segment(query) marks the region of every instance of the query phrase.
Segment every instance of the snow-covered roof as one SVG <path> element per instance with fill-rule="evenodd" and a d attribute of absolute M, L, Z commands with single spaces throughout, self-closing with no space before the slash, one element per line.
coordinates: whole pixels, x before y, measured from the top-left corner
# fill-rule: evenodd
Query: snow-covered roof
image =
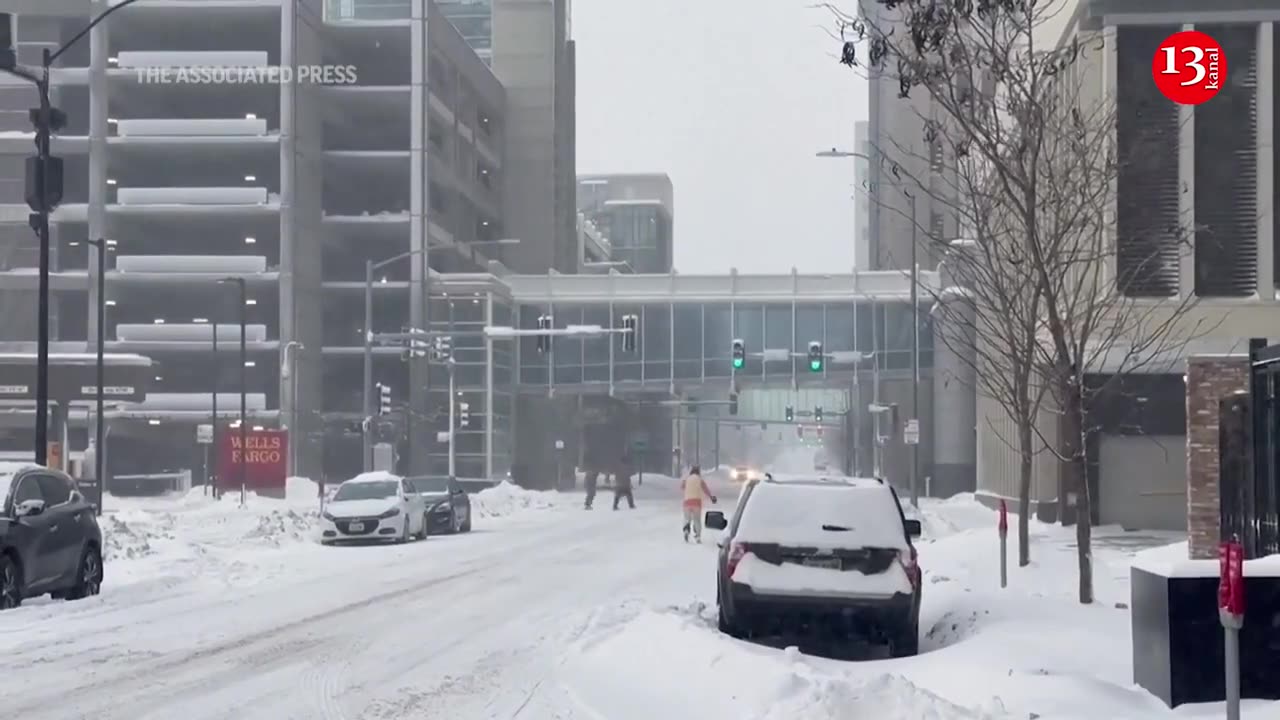
<path fill-rule="evenodd" d="M 886 486 L 878 481 L 854 478 L 822 478 L 813 482 L 758 482 L 741 514 L 735 539 L 748 543 L 778 544 L 783 546 L 829 548 L 849 548 L 872 547 L 906 550 L 908 545 L 898 507 Z"/>
<path fill-rule="evenodd" d="M 359 475 L 344 482 L 351 483 L 388 482 L 398 482 L 402 479 L 398 476 L 386 471 L 371 471 Z"/>
<path fill-rule="evenodd" d="M 0 461 L 0 477 L 16 475 L 20 472 L 39 467 L 36 463 L 19 461 Z"/>

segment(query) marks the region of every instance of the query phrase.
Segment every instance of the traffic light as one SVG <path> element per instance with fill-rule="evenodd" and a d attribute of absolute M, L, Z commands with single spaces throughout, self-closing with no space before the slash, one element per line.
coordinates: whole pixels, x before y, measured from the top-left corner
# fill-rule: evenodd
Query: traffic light
<path fill-rule="evenodd" d="M 469 426 L 470 422 L 469 403 L 463 402 L 458 404 L 458 419 L 459 427 L 465 428 Z"/>
<path fill-rule="evenodd" d="M 622 339 L 624 352 L 635 352 L 637 345 L 637 337 L 638 317 L 633 314 L 629 314 L 622 317 L 624 333 Z"/>
<path fill-rule="evenodd" d="M 736 370 L 742 370 L 745 365 L 745 342 L 741 339 L 734 339 L 732 342 L 732 367 Z"/>
<path fill-rule="evenodd" d="M 391 411 L 391 388 L 385 384 L 380 383 L 377 385 L 379 393 L 379 415 L 388 415 Z"/>
<path fill-rule="evenodd" d="M 739 407 L 738 400 L 739 397 L 737 393 L 731 393 L 729 397 L 729 414 L 737 416 Z"/>
<path fill-rule="evenodd" d="M 812 372 L 822 372 L 824 363 L 824 354 L 822 342 L 813 341 L 808 344 L 808 354 L 809 370 Z"/>
<path fill-rule="evenodd" d="M 539 334 L 536 338 L 536 348 L 538 353 L 548 353 L 551 349 L 551 336 Z M 549 315 L 540 315 L 537 320 L 537 326 L 540 331 L 544 331 L 551 330 L 553 326 L 553 317 Z"/>
<path fill-rule="evenodd" d="M 404 342 L 404 349 L 402 352 L 402 360 L 408 361 L 408 360 L 427 357 L 430 349 L 430 345 L 425 337 L 425 333 L 419 330 L 407 328 L 403 331 L 411 337 Z"/>
<path fill-rule="evenodd" d="M 794 422 L 794 411 L 792 406 L 786 406 L 785 411 L 785 418 L 786 422 Z"/>
<path fill-rule="evenodd" d="M 820 406 L 816 406 L 814 413 L 814 418 L 816 423 L 821 423 L 823 418 L 823 408 Z"/>
<path fill-rule="evenodd" d="M 29 118 L 35 131 L 34 139 L 38 154 L 25 159 L 25 199 L 30 209 L 36 212 L 51 212 L 63 201 L 64 167 L 62 158 L 49 155 L 51 135 L 63 129 L 67 122 L 67 114 L 61 110 L 52 106 L 46 109 L 38 108 L 29 109 Z"/>
<path fill-rule="evenodd" d="M 452 357 L 452 337 L 444 335 L 440 335 L 433 338 L 433 349 L 434 357 L 437 362 L 448 362 Z"/>

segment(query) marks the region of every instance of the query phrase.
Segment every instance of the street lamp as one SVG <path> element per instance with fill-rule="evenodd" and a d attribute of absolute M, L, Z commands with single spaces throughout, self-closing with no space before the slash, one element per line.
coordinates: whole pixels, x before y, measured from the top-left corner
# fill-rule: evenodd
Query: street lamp
<path fill-rule="evenodd" d="M 100 516 L 105 495 L 104 462 L 104 382 L 105 378 L 104 357 L 105 325 L 105 261 L 107 244 L 104 239 L 87 239 L 87 243 L 95 248 L 97 257 L 96 272 L 97 295 L 96 300 L 96 385 L 95 394 L 96 398 L 94 454 L 94 476 L 98 486 L 98 499 L 96 511 Z"/>
<path fill-rule="evenodd" d="M 61 166 L 51 162 L 49 133 L 65 120 L 65 115 L 52 107 L 50 96 L 50 70 L 53 62 L 111 14 L 138 0 L 122 0 L 106 9 L 57 50 L 43 49 L 41 66 L 38 70 L 17 64 L 15 47 L 0 48 L 0 71 L 31 81 L 37 88 L 40 106 L 31 113 L 36 125 L 37 152 L 34 176 L 36 186 L 33 198 L 28 187 L 29 205 L 35 200 L 29 220 L 39 239 L 38 302 L 35 443 L 35 461 L 39 466 L 47 463 L 47 421 L 49 397 L 48 373 L 49 369 L 50 258 L 49 220 L 51 199 L 57 204 L 62 194 Z M 13 13 L 0 13 L 0 21 L 12 32 Z M 50 198 L 50 189 L 55 191 L 54 198 Z M 54 173 L 49 173 L 52 167 L 58 167 Z"/>
<path fill-rule="evenodd" d="M 479 246 L 514 245 L 521 243 L 518 238 L 504 238 L 432 247 L 428 246 L 401 253 L 377 262 L 370 259 L 366 261 L 364 300 L 364 333 L 362 409 L 364 419 L 363 428 L 363 469 L 367 472 L 373 468 L 373 436 L 372 429 L 374 413 L 372 391 L 373 381 L 372 352 L 374 339 L 373 324 L 373 307 L 372 296 L 375 272 L 396 262 L 415 256 L 425 256 L 434 251 Z M 429 265 L 424 270 L 422 280 L 425 298 L 424 305 L 429 308 L 429 276 L 430 270 Z"/>
<path fill-rule="evenodd" d="M 920 325 L 918 295 L 918 219 L 916 197 L 904 188 L 900 188 L 909 201 L 909 210 L 911 218 L 910 269 L 910 298 L 913 331 L 911 348 L 912 368 L 912 420 L 919 425 L 919 415 L 920 353 L 919 348 Z M 919 503 L 919 439 L 912 445 L 911 460 L 910 488 L 912 505 L 918 507 Z M 873 162 L 869 156 L 863 153 L 832 149 L 817 152 L 815 156 L 823 158 L 853 158 Z M 874 230 L 879 233 L 879 227 Z"/>
<path fill-rule="evenodd" d="M 240 355 L 239 371 L 240 377 L 240 417 L 239 421 L 240 451 L 239 476 L 241 488 L 240 503 L 243 508 L 246 504 L 247 486 L 247 467 L 246 454 L 248 449 L 247 440 L 247 302 L 246 280 L 242 277 L 227 277 L 219 280 L 218 284 L 233 284 L 238 287 L 239 295 Z"/>

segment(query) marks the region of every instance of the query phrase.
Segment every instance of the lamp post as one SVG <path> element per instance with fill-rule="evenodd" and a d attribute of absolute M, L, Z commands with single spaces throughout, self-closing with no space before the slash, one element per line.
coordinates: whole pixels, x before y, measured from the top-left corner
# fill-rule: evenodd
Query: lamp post
<path fill-rule="evenodd" d="M 920 332 L 918 298 L 918 221 L 916 196 L 902 187 L 903 194 L 908 198 L 911 224 L 910 261 L 910 300 L 912 315 L 912 340 L 911 347 L 912 369 L 911 399 L 912 405 L 912 420 L 919 426 L 919 394 L 920 374 L 919 341 Z M 911 505 L 919 507 L 919 440 L 912 444 L 911 459 L 910 482 Z M 873 159 L 863 153 L 833 149 L 816 152 L 816 156 L 824 158 L 855 158 L 871 163 Z M 877 227 L 874 232 L 880 232 Z"/>
<path fill-rule="evenodd" d="M 478 246 L 509 245 L 519 244 L 521 240 L 514 238 L 495 239 L 435 247 L 428 246 L 398 254 L 380 261 L 366 260 L 364 299 L 364 328 L 362 410 L 364 418 L 363 427 L 363 471 L 371 471 L 373 463 L 373 435 L 372 430 L 374 413 L 373 402 L 373 365 L 372 361 L 374 337 L 373 324 L 373 304 L 372 299 L 375 273 L 379 270 L 404 259 L 416 256 L 424 256 L 433 251 Z M 429 289 L 428 280 L 430 269 L 428 264 L 423 273 L 424 292 Z M 429 308 L 429 294 L 423 303 Z"/>
<path fill-rule="evenodd" d="M 50 72 L 52 64 L 65 52 L 82 39 L 97 25 L 113 13 L 138 0 L 122 0 L 104 10 L 57 50 L 43 49 L 40 69 L 17 65 L 14 47 L 0 48 L 0 71 L 28 80 L 35 85 L 39 96 L 39 108 L 32 111 L 32 118 L 36 126 L 35 188 L 33 197 L 28 187 L 29 203 L 34 211 L 29 217 L 29 222 L 38 235 L 39 243 L 35 443 L 35 460 L 38 465 L 47 464 L 47 443 L 49 391 L 48 373 L 49 369 L 50 255 L 49 220 L 51 205 L 60 202 L 62 191 L 61 165 L 51 163 L 50 134 L 66 121 L 62 112 L 52 107 L 50 96 Z M 3 13 L 0 22 L 12 24 L 12 13 Z M 49 198 L 51 188 L 55 197 Z"/>
<path fill-rule="evenodd" d="M 220 450 L 218 443 L 218 394 L 220 386 L 220 365 L 218 351 L 218 319 L 215 315 L 211 326 L 212 336 L 213 369 L 211 407 L 211 441 L 213 448 L 211 455 L 210 467 L 207 471 L 206 486 L 212 486 L 212 494 L 216 500 L 218 496 L 217 473 L 218 457 Z"/>
<path fill-rule="evenodd" d="M 221 284 L 235 284 L 239 291 L 240 357 L 240 410 L 239 425 L 240 447 L 239 477 L 240 483 L 240 504 L 243 508 L 246 504 L 247 486 L 247 465 L 245 454 L 248 449 L 247 440 L 247 291 L 245 279 L 241 277 L 227 277 L 217 281 Z"/>

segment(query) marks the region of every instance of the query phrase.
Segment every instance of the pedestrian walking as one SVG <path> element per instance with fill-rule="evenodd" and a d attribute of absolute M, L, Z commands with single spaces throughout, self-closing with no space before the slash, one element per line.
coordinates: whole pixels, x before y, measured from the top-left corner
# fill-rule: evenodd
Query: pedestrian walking
<path fill-rule="evenodd" d="M 684 520 L 683 531 L 684 540 L 688 543 L 691 532 L 694 536 L 697 542 L 701 544 L 703 497 L 709 498 L 713 504 L 719 503 L 717 497 L 712 493 L 701 475 L 700 466 L 695 465 L 691 467 L 689 475 L 683 480 L 683 516 Z"/>
<path fill-rule="evenodd" d="M 635 509 L 635 504 L 633 496 L 631 483 L 632 467 L 631 457 L 624 454 L 620 460 L 614 478 L 614 490 L 613 509 L 618 511 L 620 501 L 625 497 L 630 509 Z"/>
<path fill-rule="evenodd" d="M 592 509 L 593 502 L 597 491 L 597 485 L 600 472 L 593 467 L 589 467 L 584 475 L 585 497 L 585 501 L 584 508 L 588 510 Z"/>

